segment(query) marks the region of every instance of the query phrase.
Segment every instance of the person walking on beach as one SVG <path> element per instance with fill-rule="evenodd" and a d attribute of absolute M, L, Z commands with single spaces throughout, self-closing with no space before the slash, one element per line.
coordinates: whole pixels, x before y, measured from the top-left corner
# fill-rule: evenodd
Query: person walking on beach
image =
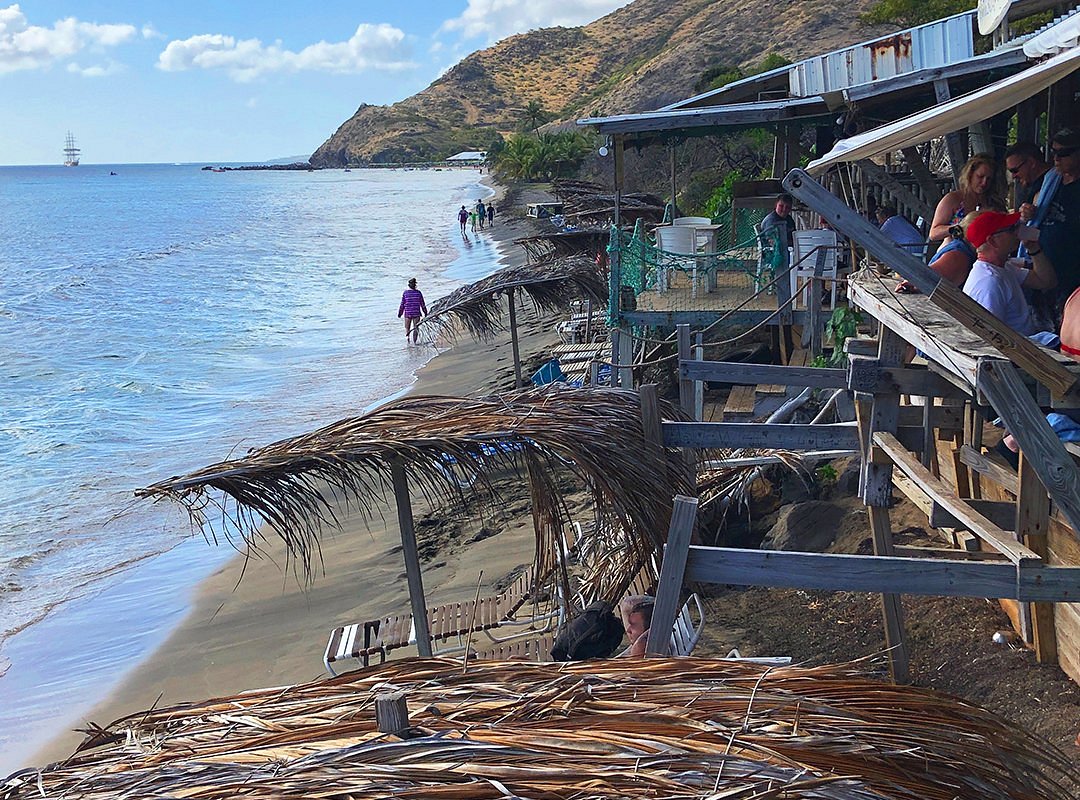
<path fill-rule="evenodd" d="M 483 229 L 486 218 L 486 209 L 482 200 L 478 198 L 476 205 L 476 213 L 480 228 Z"/>
<path fill-rule="evenodd" d="M 469 213 L 464 205 L 462 205 L 458 213 L 458 219 L 460 226 L 461 233 L 463 237 L 466 235 L 466 223 L 469 218 Z"/>
<path fill-rule="evenodd" d="M 411 278 L 408 282 L 408 289 L 403 292 L 397 317 L 404 317 L 406 340 L 411 340 L 414 344 L 418 342 L 418 329 L 421 316 L 428 313 L 422 292 L 416 288 L 417 282 L 415 278 Z"/>
<path fill-rule="evenodd" d="M 468 212 L 469 222 L 470 220 L 471 231 L 475 233 L 477 230 L 477 212 L 474 210 Z"/>
<path fill-rule="evenodd" d="M 493 203 L 489 203 L 487 206 L 487 220 L 489 227 L 493 227 L 493 222 L 495 214 L 495 209 Z"/>

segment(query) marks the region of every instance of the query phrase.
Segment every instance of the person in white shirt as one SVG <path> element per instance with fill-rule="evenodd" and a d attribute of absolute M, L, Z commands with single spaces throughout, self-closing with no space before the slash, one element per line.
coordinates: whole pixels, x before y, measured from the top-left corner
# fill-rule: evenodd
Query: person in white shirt
<path fill-rule="evenodd" d="M 991 211 L 980 213 L 968 226 L 965 237 L 976 250 L 978 256 L 963 286 L 963 292 L 1015 330 L 1026 336 L 1039 332 L 1024 294 L 1023 289 L 1051 289 L 1057 285 L 1057 278 L 1052 264 L 1037 242 L 1038 228 L 1020 227 L 1020 214 Z M 1026 266 L 1027 262 L 1011 258 L 1020 241 L 1018 230 L 1025 236 L 1031 267 Z"/>

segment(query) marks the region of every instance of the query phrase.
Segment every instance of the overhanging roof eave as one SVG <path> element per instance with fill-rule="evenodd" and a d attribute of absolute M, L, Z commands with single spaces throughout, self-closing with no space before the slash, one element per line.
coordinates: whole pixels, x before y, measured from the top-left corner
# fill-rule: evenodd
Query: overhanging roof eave
<path fill-rule="evenodd" d="M 788 100 L 738 104 L 677 111 L 657 111 L 600 118 L 587 118 L 578 120 L 579 125 L 592 127 L 599 134 L 655 133 L 705 127 L 745 127 L 829 115 L 828 105 L 819 97 Z"/>

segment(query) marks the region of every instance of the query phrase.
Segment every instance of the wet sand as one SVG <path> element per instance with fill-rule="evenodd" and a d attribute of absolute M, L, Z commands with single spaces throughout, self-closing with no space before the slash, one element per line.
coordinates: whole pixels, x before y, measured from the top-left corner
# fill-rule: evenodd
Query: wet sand
<path fill-rule="evenodd" d="M 327 530 L 322 540 L 322 563 L 311 586 L 301 585 L 286 562 L 283 549 L 272 539 L 260 558 L 235 558 L 200 585 L 190 613 L 168 639 L 105 700 L 83 718 L 101 725 L 148 708 L 240 692 L 246 689 L 308 681 L 326 673 L 321 663 L 329 632 L 338 625 L 366 620 L 409 607 L 394 505 L 388 504 L 374 520 L 344 516 L 340 530 Z M 481 592 L 496 592 L 495 583 L 532 558 L 532 528 L 524 498 L 511 504 L 495 535 L 471 541 L 488 519 L 473 518 L 463 525 L 442 525 L 419 498 L 413 498 L 416 520 L 432 519 L 432 525 L 419 525 L 421 549 L 434 553 L 423 565 L 423 579 L 429 604 L 472 599 L 482 570 Z M 511 389 L 513 365 L 508 333 L 487 344 L 464 337 L 421 369 L 408 393 L 458 396 Z M 505 264 L 525 259 L 523 251 L 510 242 L 533 231 L 531 223 L 501 208 L 494 228 L 480 235 L 500 240 Z M 551 321 L 526 315 L 519 325 L 522 360 L 530 354 L 548 352 L 557 341 Z M 38 765 L 65 758 L 83 738 L 75 732 L 55 738 L 28 763 Z M 503 193 L 500 187 L 494 187 L 498 204 Z"/>

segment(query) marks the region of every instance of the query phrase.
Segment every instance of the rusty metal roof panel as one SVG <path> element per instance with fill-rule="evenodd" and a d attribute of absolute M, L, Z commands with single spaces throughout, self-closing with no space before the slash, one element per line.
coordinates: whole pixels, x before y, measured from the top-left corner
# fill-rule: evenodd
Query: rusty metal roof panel
<path fill-rule="evenodd" d="M 971 11 L 874 40 L 808 59 L 792 66 L 789 72 L 790 93 L 797 97 L 813 96 L 893 77 L 922 69 L 946 66 L 971 58 L 974 54 L 973 20 L 975 14 Z"/>

